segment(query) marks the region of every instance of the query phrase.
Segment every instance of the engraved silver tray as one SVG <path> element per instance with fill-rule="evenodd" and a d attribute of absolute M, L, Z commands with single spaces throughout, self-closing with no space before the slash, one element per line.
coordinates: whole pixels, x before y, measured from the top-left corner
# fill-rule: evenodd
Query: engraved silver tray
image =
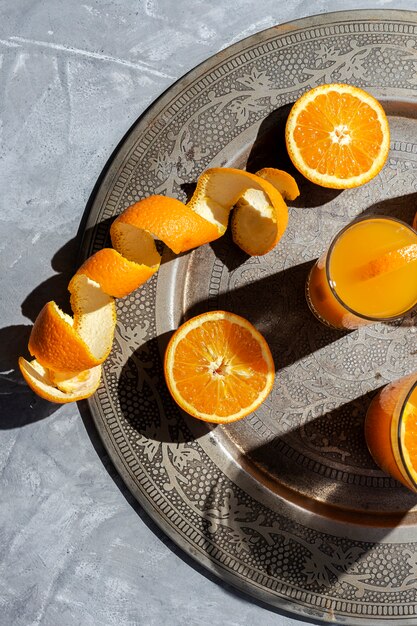
<path fill-rule="evenodd" d="M 89 405 L 99 432 L 118 471 L 138 501 L 176 543 L 220 578 L 261 600 L 306 618 L 353 624 L 417 624 L 417 498 L 376 468 L 364 444 L 363 421 L 371 396 L 384 384 L 417 369 L 416 316 L 343 334 L 320 325 L 310 313 L 303 296 L 308 269 L 340 228 L 361 213 L 394 215 L 410 223 L 417 207 L 417 13 L 394 11 L 354 11 L 317 16 L 273 28 L 249 38 L 217 54 L 176 83 L 142 116 L 121 144 L 98 188 L 85 228 L 84 257 L 106 245 L 110 220 L 132 203 L 154 192 L 185 199 L 202 170 L 214 166 L 234 166 L 254 171 L 266 165 L 293 171 L 284 147 L 283 130 L 289 108 L 301 93 L 322 82 L 351 82 L 380 98 L 390 117 L 392 140 L 390 157 L 380 176 L 361 188 L 340 192 L 317 188 L 296 174 L 302 194 L 291 207 L 288 230 L 276 249 L 264 257 L 249 258 L 234 246 L 229 236 L 179 257 L 165 249 L 162 267 L 156 276 L 134 294 L 118 302 L 118 322 L 113 350 L 104 367 L 104 380 Z M 160 358 L 171 332 L 185 319 L 204 310 L 221 308 L 243 314 L 265 335 L 272 349 L 277 369 L 275 389 L 259 411 L 228 427 L 211 427 L 181 413 L 166 391 Z"/>

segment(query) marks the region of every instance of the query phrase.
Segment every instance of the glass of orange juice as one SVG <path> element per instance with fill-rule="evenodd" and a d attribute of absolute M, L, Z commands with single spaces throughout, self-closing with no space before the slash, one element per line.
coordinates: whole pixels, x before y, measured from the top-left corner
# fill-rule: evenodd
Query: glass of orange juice
<path fill-rule="evenodd" d="M 371 454 L 377 464 L 386 472 L 412 490 L 417 492 L 417 372 L 390 384 L 383 388 L 373 399 L 368 409 L 365 421 L 365 438 Z"/>
<path fill-rule="evenodd" d="M 374 322 L 395 320 L 413 309 L 417 303 L 417 231 L 402 221 L 390 217 L 380 216 L 359 219 L 347 226 L 338 233 L 328 249 L 312 268 L 307 281 L 306 290 L 307 300 L 311 310 L 319 320 L 328 325 L 340 329 L 354 329 Z"/>

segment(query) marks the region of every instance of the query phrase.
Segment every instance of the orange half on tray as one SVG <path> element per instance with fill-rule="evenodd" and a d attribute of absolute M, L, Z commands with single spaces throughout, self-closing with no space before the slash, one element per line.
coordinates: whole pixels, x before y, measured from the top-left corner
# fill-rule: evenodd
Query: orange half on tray
<path fill-rule="evenodd" d="M 285 136 L 288 153 L 295 166 L 307 179 L 321 186 L 339 189 L 357 187 L 369 181 L 378 174 L 387 160 L 390 142 L 390 134 L 388 121 L 382 106 L 373 96 L 361 89 L 348 84 L 324 84 L 310 90 L 302 95 L 295 103 L 288 117 Z"/>
<path fill-rule="evenodd" d="M 164 365 L 165 378 L 171 394 L 179 406 L 192 416 L 204 421 L 219 423 L 227 423 L 239 420 L 258 408 L 270 393 L 273 385 L 275 372 L 273 359 L 267 343 L 263 336 L 243 317 L 224 311 L 215 311 L 202 314 L 187 321 L 172 335 L 166 351 Z"/>

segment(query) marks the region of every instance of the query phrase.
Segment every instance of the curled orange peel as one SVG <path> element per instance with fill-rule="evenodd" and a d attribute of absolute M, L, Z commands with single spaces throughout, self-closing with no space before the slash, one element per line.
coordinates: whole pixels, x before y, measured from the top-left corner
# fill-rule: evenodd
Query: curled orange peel
<path fill-rule="evenodd" d="M 91 368 L 85 372 L 65 378 L 63 374 L 57 374 L 46 369 L 35 359 L 29 362 L 21 356 L 19 359 L 19 367 L 26 382 L 31 389 L 38 395 L 46 400 L 57 403 L 67 403 L 82 400 L 92 395 L 99 386 L 101 377 L 101 365 Z"/>
<path fill-rule="evenodd" d="M 288 210 L 283 198 L 294 199 L 299 193 L 295 180 L 287 173 L 271 168 L 265 168 L 256 174 L 232 168 L 211 168 L 199 177 L 193 196 L 187 204 L 165 196 L 153 195 L 134 204 L 121 213 L 112 224 L 110 231 L 113 248 L 105 248 L 90 256 L 80 267 L 69 283 L 70 299 L 73 317 L 62 312 L 55 302 L 49 302 L 43 308 L 34 323 L 28 346 L 34 360 L 19 359 L 19 366 L 26 381 L 35 392 L 51 401 L 63 403 L 82 399 L 93 394 L 99 383 L 102 364 L 111 350 L 116 322 L 115 298 L 125 297 L 144 283 L 158 270 L 161 260 L 154 239 L 162 240 L 176 255 L 220 238 L 226 232 L 230 211 L 234 208 L 231 224 L 233 241 L 250 255 L 263 255 L 270 251 L 282 237 L 288 223 Z"/>
<path fill-rule="evenodd" d="M 288 222 L 288 211 L 282 194 L 293 200 L 299 193 L 296 183 L 289 174 L 268 167 L 256 174 L 232 168 L 213 168 L 206 171 L 199 177 L 196 188 L 189 202 L 185 204 L 175 199 L 156 195 L 144 199 L 127 208 L 113 223 L 110 231 L 113 246 L 126 257 L 127 248 L 134 249 L 136 237 L 141 236 L 143 251 L 140 258 L 130 259 L 156 269 L 161 261 L 154 242 L 154 237 L 164 242 L 174 253 L 178 254 L 215 240 L 226 232 L 231 210 L 234 206 L 231 226 L 234 242 L 250 255 L 263 255 L 270 251 L 283 235 Z"/>

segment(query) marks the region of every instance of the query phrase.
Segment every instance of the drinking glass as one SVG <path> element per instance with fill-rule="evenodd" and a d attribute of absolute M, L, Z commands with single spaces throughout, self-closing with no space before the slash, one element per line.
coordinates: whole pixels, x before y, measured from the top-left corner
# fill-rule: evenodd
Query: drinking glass
<path fill-rule="evenodd" d="M 368 409 L 365 421 L 365 436 L 368 448 L 376 463 L 386 472 L 413 491 L 417 493 L 417 446 L 414 451 L 417 423 L 417 373 L 413 373 L 385 386 L 373 399 Z"/>
<path fill-rule="evenodd" d="M 417 232 L 409 225 L 395 218 L 382 216 L 359 219 L 342 229 L 333 240 L 329 248 L 314 265 L 308 277 L 306 287 L 306 298 L 312 312 L 322 323 L 338 329 L 354 329 L 371 323 L 395 320 L 411 311 L 417 305 Z"/>

